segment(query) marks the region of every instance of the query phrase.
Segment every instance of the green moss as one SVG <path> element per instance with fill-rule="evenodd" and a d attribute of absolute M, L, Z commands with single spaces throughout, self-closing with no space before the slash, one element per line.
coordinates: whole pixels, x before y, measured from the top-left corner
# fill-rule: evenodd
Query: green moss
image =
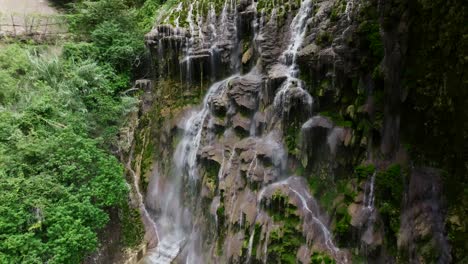
<path fill-rule="evenodd" d="M 293 156 L 297 156 L 299 153 L 298 145 L 299 143 L 300 131 L 300 127 L 298 123 L 299 122 L 292 122 L 292 123 L 288 125 L 286 129 L 285 140 L 286 146 L 288 150 L 288 153 Z"/>
<path fill-rule="evenodd" d="M 346 1 L 337 1 L 332 8 L 332 10 L 330 15 L 330 19 L 333 23 L 334 22 L 338 21 L 341 15 L 345 12 L 346 8 Z"/>
<path fill-rule="evenodd" d="M 257 223 L 255 225 L 255 232 L 253 240 L 252 247 L 253 249 L 251 254 L 254 259 L 257 253 L 255 249 L 256 249 L 260 241 L 261 229 L 261 225 Z"/>
<path fill-rule="evenodd" d="M 122 241 L 125 247 L 135 247 L 139 245 L 143 241 L 144 235 L 144 227 L 142 223 L 140 213 L 138 209 L 130 208 L 128 204 L 126 203 L 122 205 L 119 211 L 119 215 L 120 221 L 122 228 Z"/>
<path fill-rule="evenodd" d="M 386 170 L 377 172 L 375 183 L 375 200 L 376 206 L 381 216 L 386 229 L 385 236 L 385 243 L 390 252 L 395 255 L 397 254 L 396 245 L 397 236 L 400 226 L 401 205 L 404 189 L 404 181 L 400 165 L 397 164 L 389 166 Z"/>
<path fill-rule="evenodd" d="M 223 201 L 218 208 L 216 212 L 217 217 L 218 221 L 217 232 L 218 236 L 216 248 L 216 252 L 218 256 L 222 256 L 223 244 L 226 236 L 225 219 L 225 209 Z"/>
<path fill-rule="evenodd" d="M 353 123 L 351 120 L 345 120 L 339 113 L 335 112 L 324 111 L 319 113 L 321 115 L 330 118 L 336 126 L 345 127 L 352 127 Z"/>
<path fill-rule="evenodd" d="M 288 197 L 283 194 L 280 190 L 277 190 L 270 199 L 270 203 L 267 209 L 268 214 L 272 217 L 274 221 L 281 224 L 281 227 L 271 232 L 269 238 L 268 252 L 268 260 L 272 263 L 296 263 L 296 255 L 299 248 L 305 241 L 300 228 L 300 219 L 296 213 L 297 208 L 293 205 L 289 203 Z"/>
<path fill-rule="evenodd" d="M 332 34 L 326 31 L 324 31 L 319 33 L 318 33 L 316 38 L 315 41 L 317 45 L 322 47 L 329 46 L 331 43 L 333 39 Z"/>
<path fill-rule="evenodd" d="M 358 165 L 354 170 L 354 177 L 355 177 L 359 180 L 368 179 L 370 175 L 372 175 L 375 171 L 375 165 L 371 164 L 366 165 L 364 164 L 360 164 L 362 165 Z"/>
<path fill-rule="evenodd" d="M 320 252 L 314 252 L 311 257 L 311 261 L 310 264 L 332 264 L 336 263 L 334 259 L 324 253 Z"/>
<path fill-rule="evenodd" d="M 282 228 L 275 230 L 270 233 L 269 240 L 269 245 L 267 250 L 269 263 L 288 263 L 295 264 L 297 251 L 301 245 L 305 242 L 300 232 L 295 227 L 287 226 L 282 227 Z"/>
<path fill-rule="evenodd" d="M 337 220 L 334 231 L 335 235 L 338 237 L 339 241 L 345 241 L 349 239 L 350 232 L 351 228 L 351 217 L 347 211 L 347 207 L 346 206 L 342 206 L 339 211 L 337 209 L 336 220 Z"/>

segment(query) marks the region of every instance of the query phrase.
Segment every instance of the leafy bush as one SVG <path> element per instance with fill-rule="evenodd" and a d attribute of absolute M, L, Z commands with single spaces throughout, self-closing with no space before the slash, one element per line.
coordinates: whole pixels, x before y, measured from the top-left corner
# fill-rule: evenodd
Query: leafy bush
<path fill-rule="evenodd" d="M 109 219 L 107 210 L 112 207 L 119 207 L 126 202 L 128 189 L 123 177 L 123 169 L 117 159 L 104 150 L 101 146 L 110 146 L 121 123 L 120 118 L 133 104 L 132 99 L 117 97 L 112 82 L 116 75 L 106 67 L 101 67 L 91 61 L 76 62 L 62 58 L 47 58 L 40 56 L 36 48 L 29 51 L 29 47 L 13 45 L 0 50 L 0 58 L 12 57 L 12 60 L 0 60 L 0 75 L 5 77 L 1 83 L 0 112 L 0 194 L 0 261 L 4 263 L 80 263 L 85 255 L 94 251 L 98 244 L 98 231 L 104 227 Z"/>

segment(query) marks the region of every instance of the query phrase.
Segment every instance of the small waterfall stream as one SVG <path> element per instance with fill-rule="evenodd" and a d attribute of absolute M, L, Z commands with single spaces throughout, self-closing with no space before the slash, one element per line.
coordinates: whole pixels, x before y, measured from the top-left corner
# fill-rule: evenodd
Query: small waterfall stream
<path fill-rule="evenodd" d="M 305 90 L 303 81 L 297 78 L 298 74 L 298 67 L 296 63 L 298 50 L 302 46 L 307 29 L 311 16 L 313 13 L 313 5 L 311 0 L 303 0 L 300 7 L 290 26 L 290 30 L 291 34 L 289 44 L 286 50 L 282 54 L 280 58 L 281 63 L 287 66 L 286 79 L 275 96 L 274 101 L 275 108 L 283 114 L 288 113 L 291 107 L 291 96 L 293 91 L 294 92 L 301 95 L 303 102 L 307 107 L 306 111 L 310 114 L 312 111 L 313 99 L 311 95 Z"/>

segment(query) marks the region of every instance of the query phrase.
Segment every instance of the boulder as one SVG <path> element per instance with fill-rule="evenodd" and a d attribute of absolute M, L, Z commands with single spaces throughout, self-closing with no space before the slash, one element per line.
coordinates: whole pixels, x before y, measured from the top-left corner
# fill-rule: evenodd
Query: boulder
<path fill-rule="evenodd" d="M 250 119 L 243 116 L 239 113 L 232 117 L 232 127 L 237 131 L 248 134 L 250 130 L 251 121 Z"/>
<path fill-rule="evenodd" d="M 255 73 L 251 73 L 244 76 L 233 79 L 230 84 L 230 88 L 228 92 L 228 96 L 234 101 L 235 105 L 244 109 L 248 111 L 254 111 L 257 107 L 258 103 L 257 96 L 260 90 L 261 82 L 261 77 Z"/>

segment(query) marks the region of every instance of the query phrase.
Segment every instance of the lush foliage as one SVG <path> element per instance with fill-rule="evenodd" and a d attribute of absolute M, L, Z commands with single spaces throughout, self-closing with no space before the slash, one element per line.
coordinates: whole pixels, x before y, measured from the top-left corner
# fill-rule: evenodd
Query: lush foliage
<path fill-rule="evenodd" d="M 106 209 L 126 203 L 127 190 L 123 175 L 123 170 L 117 159 L 102 149 L 103 145 L 108 146 L 114 141 L 120 118 L 132 105 L 132 100 L 116 96 L 112 80 L 116 77 L 111 71 L 90 61 L 75 62 L 52 57 L 46 58 L 47 51 L 14 45 L 5 47 L 0 53 L 0 92 L 0 182 L 0 263 L 79 263 L 84 255 L 93 251 L 98 244 L 97 232 L 109 221 Z"/>
<path fill-rule="evenodd" d="M 56 56 L 46 48 L 14 45 L 7 46 L 0 51 L 0 185 L 0 263 L 80 263 L 87 254 L 95 251 L 99 243 L 98 233 L 108 222 L 110 209 L 117 206 L 122 227 L 123 244 L 134 247 L 142 240 L 142 226 L 138 224 L 139 212 L 127 206 L 128 189 L 125 183 L 123 169 L 115 157 L 108 152 L 117 146 L 117 134 L 127 112 L 132 110 L 135 105 L 135 99 L 120 95 L 124 89 L 128 89 L 131 79 L 135 77 L 135 69 L 144 55 L 144 33 L 148 31 L 154 20 L 155 13 L 160 4 L 158 1 L 135 1 L 114 0 L 92 1 L 57 1 L 56 4 L 67 7 L 70 33 L 73 41 L 63 44 L 60 57 Z"/>
<path fill-rule="evenodd" d="M 296 255 L 299 248 L 304 242 L 305 240 L 302 234 L 300 226 L 300 219 L 296 212 L 297 208 L 293 205 L 289 203 L 288 197 L 283 194 L 278 190 L 273 195 L 270 200 L 270 204 L 267 208 L 268 214 L 272 217 L 275 222 L 281 223 L 281 227 L 275 230 L 270 233 L 268 249 L 268 258 L 271 263 L 296 263 Z"/>
<path fill-rule="evenodd" d="M 396 245 L 397 236 L 400 226 L 400 218 L 404 186 L 404 180 L 400 165 L 396 164 L 389 166 L 386 170 L 377 172 L 375 183 L 376 189 L 376 205 L 384 223 L 388 230 L 386 230 L 386 240 L 387 246 L 392 250 L 397 250 L 393 247 Z"/>
<path fill-rule="evenodd" d="M 68 43 L 61 43 L 61 55 L 58 57 L 46 47 L 11 45 L 0 50 L 0 171 L 0 263 L 80 263 L 84 256 L 96 250 L 99 243 L 98 233 L 108 223 L 110 208 L 118 208 L 122 229 L 123 244 L 134 247 L 142 240 L 142 226 L 138 225 L 139 213 L 127 205 L 128 189 L 124 179 L 123 168 L 111 153 L 117 145 L 117 135 L 125 116 L 135 105 L 136 99 L 120 95 L 122 91 L 129 88 L 131 79 L 140 75 L 135 70 L 144 56 L 144 34 L 152 25 L 160 1 L 127 0 L 77 1 L 57 0 L 53 2 L 63 8 L 68 14 L 70 37 Z"/>

